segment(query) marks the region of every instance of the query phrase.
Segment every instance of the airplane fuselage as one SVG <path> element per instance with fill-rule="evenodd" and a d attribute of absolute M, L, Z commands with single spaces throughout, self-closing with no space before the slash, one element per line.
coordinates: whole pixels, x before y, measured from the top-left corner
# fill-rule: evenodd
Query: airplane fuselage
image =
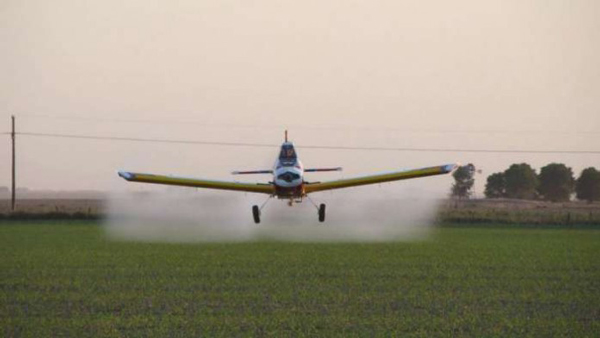
<path fill-rule="evenodd" d="M 280 156 L 275 163 L 273 170 L 273 182 L 275 186 L 275 193 L 278 198 L 295 199 L 301 199 L 304 195 L 304 191 L 303 187 L 304 183 L 304 168 L 297 156 L 293 144 L 290 142 L 285 142 L 281 148 Z"/>

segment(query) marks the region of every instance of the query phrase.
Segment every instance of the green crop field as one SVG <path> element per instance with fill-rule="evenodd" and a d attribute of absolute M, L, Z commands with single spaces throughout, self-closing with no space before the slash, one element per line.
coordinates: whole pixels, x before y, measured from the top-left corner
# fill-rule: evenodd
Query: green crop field
<path fill-rule="evenodd" d="M 0 337 L 95 336 L 111 337 L 248 336 L 553 336 L 600 336 L 600 231 L 591 229 L 439 228 L 428 239 L 415 242 L 367 243 L 296 243 L 272 242 L 175 244 L 118 242 L 108 240 L 97 222 L 0 222 Z"/>

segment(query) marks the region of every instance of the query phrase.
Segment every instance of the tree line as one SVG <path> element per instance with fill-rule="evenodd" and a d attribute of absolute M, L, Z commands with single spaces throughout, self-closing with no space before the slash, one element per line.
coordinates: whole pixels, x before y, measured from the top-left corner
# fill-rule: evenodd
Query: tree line
<path fill-rule="evenodd" d="M 539 174 L 528 163 L 513 164 L 505 171 L 492 174 L 488 176 L 485 188 L 485 198 L 507 198 L 533 200 L 545 200 L 555 202 L 569 201 L 574 194 L 577 199 L 591 202 L 600 200 L 600 171 L 593 167 L 585 168 L 576 180 L 574 176 L 572 169 L 561 163 L 551 163 L 541 168 Z M 466 198 L 470 197 L 474 181 L 475 167 L 471 164 L 457 168 L 453 175 L 455 180 L 451 193 L 453 197 Z"/>

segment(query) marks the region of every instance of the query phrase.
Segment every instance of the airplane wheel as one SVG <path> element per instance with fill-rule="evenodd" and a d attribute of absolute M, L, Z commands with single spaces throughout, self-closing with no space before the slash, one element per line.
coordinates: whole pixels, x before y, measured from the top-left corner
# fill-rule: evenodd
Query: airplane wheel
<path fill-rule="evenodd" d="M 318 214 L 319 222 L 324 222 L 325 218 L 325 212 L 326 208 L 325 204 L 320 204 L 318 211 Z"/>
<path fill-rule="evenodd" d="M 255 204 L 252 208 L 253 218 L 255 223 L 258 224 L 260 223 L 260 210 L 258 206 L 256 205 Z"/>

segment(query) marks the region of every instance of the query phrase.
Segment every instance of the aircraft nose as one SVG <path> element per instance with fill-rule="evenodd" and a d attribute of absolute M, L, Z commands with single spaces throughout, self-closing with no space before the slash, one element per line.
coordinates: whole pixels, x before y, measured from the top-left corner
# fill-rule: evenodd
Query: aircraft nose
<path fill-rule="evenodd" d="M 288 171 L 278 176 L 278 179 L 280 179 L 286 182 L 290 183 L 295 180 L 299 179 L 300 177 L 297 173 L 290 171 Z"/>

